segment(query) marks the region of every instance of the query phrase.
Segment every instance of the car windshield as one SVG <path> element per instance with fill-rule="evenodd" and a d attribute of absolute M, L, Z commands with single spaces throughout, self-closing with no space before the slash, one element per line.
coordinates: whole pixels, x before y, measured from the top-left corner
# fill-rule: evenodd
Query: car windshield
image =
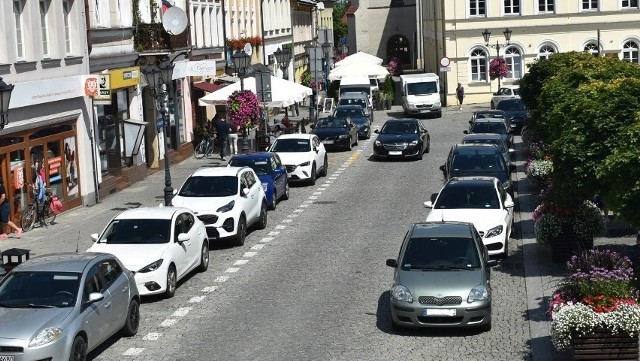
<path fill-rule="evenodd" d="M 507 111 L 522 111 L 526 110 L 523 102 L 519 100 L 504 100 L 499 102 L 496 106 L 497 109 Z"/>
<path fill-rule="evenodd" d="M 73 272 L 55 272 L 51 271 L 43 272 L 18 272 L 9 273 L 0 285 L 0 307 L 9 308 L 59 308 L 74 307 L 79 289 L 81 274 Z"/>
<path fill-rule="evenodd" d="M 426 95 L 431 94 L 438 93 L 436 81 L 431 81 L 429 82 L 407 83 L 407 95 Z"/>
<path fill-rule="evenodd" d="M 445 187 L 438 196 L 433 209 L 459 209 L 463 208 L 478 209 L 500 209 L 500 204 L 496 190 L 493 187 L 493 183 L 479 185 L 465 184 L 464 187 L 460 186 L 453 186 Z"/>
<path fill-rule="evenodd" d="M 253 169 L 257 175 L 266 175 L 271 174 L 271 169 L 269 164 L 269 160 L 265 159 L 259 159 L 237 158 L 232 158 L 228 165 L 233 166 L 241 167 L 245 166 L 249 167 Z"/>
<path fill-rule="evenodd" d="M 401 269 L 406 270 L 419 270 L 423 271 L 444 270 L 474 269 L 480 267 L 480 263 L 476 246 L 472 238 L 445 237 L 411 238 L 408 242 L 401 264 Z"/>
<path fill-rule="evenodd" d="M 170 219 L 114 219 L 107 227 L 99 239 L 98 243 L 117 244 L 157 244 L 168 243 L 170 239 L 171 223 Z"/>
<path fill-rule="evenodd" d="M 317 124 L 316 123 L 316 128 L 346 128 L 348 127 L 348 123 L 345 119 L 337 118 L 326 118 L 319 120 Z"/>
<path fill-rule="evenodd" d="M 504 118 L 504 113 L 500 112 L 480 112 L 476 113 L 476 118 L 480 119 L 481 118 Z"/>
<path fill-rule="evenodd" d="M 383 127 L 379 133 L 386 134 L 413 134 L 417 133 L 416 123 L 410 122 L 388 122 L 383 125 Z"/>
<path fill-rule="evenodd" d="M 506 150 L 504 143 L 501 139 L 480 138 L 478 139 L 466 139 L 462 142 L 465 144 L 492 144 L 496 146 L 499 150 L 499 151 L 503 153 L 507 151 Z"/>
<path fill-rule="evenodd" d="M 343 98 L 339 100 L 339 105 L 358 105 L 362 108 L 365 108 L 367 105 L 365 100 L 361 98 Z"/>
<path fill-rule="evenodd" d="M 360 108 L 337 108 L 335 112 L 334 117 L 344 117 L 342 118 L 351 117 L 363 117 L 365 116 L 362 109 Z"/>
<path fill-rule="evenodd" d="M 353 118 L 351 119 L 352 123 L 354 123 L 360 125 L 368 123 L 368 120 L 366 118 L 360 117 L 356 117 L 358 118 Z"/>
<path fill-rule="evenodd" d="M 272 151 L 277 152 L 307 152 L 311 151 L 311 147 L 309 139 L 277 139 L 274 144 Z"/>
<path fill-rule="evenodd" d="M 487 133 L 506 134 L 508 133 L 504 123 L 500 122 L 474 122 L 471 128 L 472 133 Z"/>
<path fill-rule="evenodd" d="M 475 171 L 482 170 L 492 172 L 501 172 L 505 170 L 502 155 L 497 153 L 493 154 L 463 154 L 454 155 L 452 163 L 452 169 L 456 171 Z"/>
<path fill-rule="evenodd" d="M 226 197 L 238 194 L 238 180 L 236 176 L 192 176 L 187 179 L 177 195 L 187 197 Z"/>

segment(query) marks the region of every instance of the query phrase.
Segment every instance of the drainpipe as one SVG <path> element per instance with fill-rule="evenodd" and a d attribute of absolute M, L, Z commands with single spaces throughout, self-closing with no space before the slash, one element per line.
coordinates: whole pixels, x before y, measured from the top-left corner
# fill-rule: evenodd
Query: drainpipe
<path fill-rule="evenodd" d="M 90 13 L 89 0 L 84 0 L 85 16 L 86 29 L 87 39 L 88 54 L 90 54 L 92 50 L 92 35 L 90 21 Z"/>

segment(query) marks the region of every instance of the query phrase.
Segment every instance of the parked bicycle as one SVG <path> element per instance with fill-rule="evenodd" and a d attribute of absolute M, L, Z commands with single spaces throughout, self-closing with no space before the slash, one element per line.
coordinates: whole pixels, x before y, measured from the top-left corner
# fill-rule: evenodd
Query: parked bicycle
<path fill-rule="evenodd" d="M 205 135 L 195 149 L 194 156 L 196 159 L 200 159 L 204 157 L 209 157 L 213 154 L 215 145 L 214 144 L 214 140 L 210 137 Z"/>
<path fill-rule="evenodd" d="M 45 191 L 46 196 L 44 201 L 38 201 L 37 193 L 29 183 L 29 187 L 34 191 L 34 199 L 32 203 L 26 206 L 23 210 L 21 220 L 23 232 L 31 230 L 35 225 L 37 221 L 41 227 L 47 227 L 48 225 L 53 223 L 57 214 L 54 214 L 51 209 L 51 204 L 53 195 L 49 188 Z"/>

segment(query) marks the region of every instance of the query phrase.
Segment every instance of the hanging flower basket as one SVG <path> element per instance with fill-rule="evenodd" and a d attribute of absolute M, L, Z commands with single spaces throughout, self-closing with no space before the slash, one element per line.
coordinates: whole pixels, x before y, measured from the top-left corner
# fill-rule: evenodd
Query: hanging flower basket
<path fill-rule="evenodd" d="M 242 131 L 251 129 L 255 127 L 259 124 L 260 116 L 260 103 L 258 97 L 251 90 L 246 90 L 242 91 L 237 91 L 231 94 L 227 101 L 227 108 L 228 106 L 227 116 L 229 121 Z"/>
<path fill-rule="evenodd" d="M 509 69 L 505 59 L 503 58 L 498 58 L 491 60 L 489 66 L 490 66 L 489 71 L 490 79 L 493 80 L 497 78 L 501 79 L 507 76 L 509 72 Z"/>

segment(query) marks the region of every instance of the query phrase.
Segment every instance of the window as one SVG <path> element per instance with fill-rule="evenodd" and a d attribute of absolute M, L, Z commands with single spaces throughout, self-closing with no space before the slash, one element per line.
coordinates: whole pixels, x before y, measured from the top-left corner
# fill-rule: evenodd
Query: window
<path fill-rule="evenodd" d="M 540 47 L 538 54 L 538 59 L 548 59 L 548 58 L 552 53 L 556 53 L 558 51 L 553 46 L 546 44 Z"/>
<path fill-rule="evenodd" d="M 109 288 L 120 276 L 123 272 L 123 270 L 117 262 L 113 259 L 109 259 L 101 262 L 99 264 L 100 271 L 106 283 L 106 288 Z"/>
<path fill-rule="evenodd" d="M 48 0 L 40 0 L 39 2 L 41 27 L 42 45 L 42 53 L 44 57 L 48 58 L 49 56 L 48 28 L 47 14 L 50 4 Z"/>
<path fill-rule="evenodd" d="M 639 63 L 639 46 L 637 42 L 633 41 L 628 41 L 624 43 L 622 51 L 622 59 L 633 63 Z"/>
<path fill-rule="evenodd" d="M 598 45 L 594 42 L 590 42 L 585 45 L 583 50 L 586 52 L 588 52 L 595 56 L 598 56 L 599 54 L 599 49 Z"/>
<path fill-rule="evenodd" d="M 470 59 L 471 73 L 471 80 L 477 82 L 483 81 L 487 81 L 487 55 L 485 51 L 481 49 L 477 49 L 472 51 Z"/>
<path fill-rule="evenodd" d="M 25 58 L 24 49 L 24 39 L 22 21 L 23 5 L 24 5 L 22 0 L 17 0 L 13 2 L 13 10 L 15 23 L 16 35 L 16 48 L 17 57 L 20 61 Z"/>
<path fill-rule="evenodd" d="M 551 13 L 555 11 L 555 6 L 554 1 L 556 0 L 539 0 L 538 5 L 538 11 L 541 13 Z"/>
<path fill-rule="evenodd" d="M 598 0 L 582 0 L 582 10 L 598 10 Z"/>
<path fill-rule="evenodd" d="M 622 0 L 621 3 L 621 7 L 624 9 L 636 9 L 639 7 L 638 4 L 638 0 Z"/>
<path fill-rule="evenodd" d="M 71 5 L 69 0 L 63 0 L 62 4 L 63 6 L 63 16 L 64 26 L 65 46 L 65 50 L 66 54 L 70 54 L 72 50 L 71 42 L 70 21 L 71 9 Z"/>
<path fill-rule="evenodd" d="M 505 58 L 507 65 L 509 68 L 509 72 L 506 78 L 518 79 L 522 77 L 522 56 L 520 52 L 517 48 L 513 47 L 508 47 L 505 52 Z"/>
<path fill-rule="evenodd" d="M 472 16 L 485 16 L 486 14 L 486 7 L 485 0 L 469 0 L 469 15 Z"/>
<path fill-rule="evenodd" d="M 520 0 L 504 0 L 504 13 L 508 15 L 516 15 L 520 13 Z"/>

